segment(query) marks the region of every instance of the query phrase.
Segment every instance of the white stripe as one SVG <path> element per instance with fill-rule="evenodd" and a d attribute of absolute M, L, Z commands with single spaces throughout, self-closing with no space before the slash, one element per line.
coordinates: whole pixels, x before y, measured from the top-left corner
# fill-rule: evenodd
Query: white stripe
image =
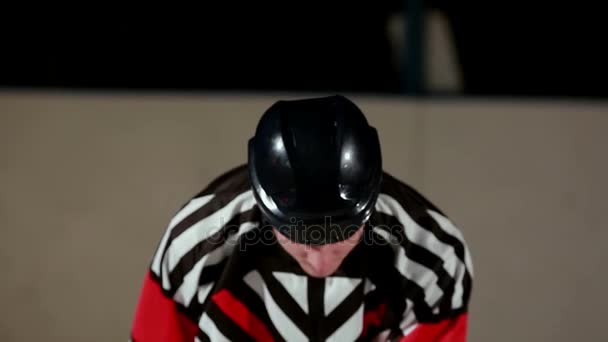
<path fill-rule="evenodd" d="M 184 277 L 184 279 L 181 285 L 174 295 L 175 300 L 182 304 L 188 306 L 197 291 L 201 270 L 205 267 L 217 264 L 233 253 L 235 243 L 241 235 L 257 226 L 257 224 L 253 222 L 245 222 L 240 225 L 238 232 L 232 235 L 226 240 L 222 246 L 215 249 L 200 259 L 195 265 Z M 199 301 L 200 299 L 200 291 L 199 293 Z"/>
<path fill-rule="evenodd" d="M 280 282 L 285 289 L 298 304 L 304 312 L 308 314 L 307 284 L 308 284 L 306 276 L 297 275 L 292 273 L 278 272 L 272 272 L 273 276 Z"/>
<path fill-rule="evenodd" d="M 263 299 L 264 299 L 264 292 L 265 284 L 261 277 L 261 276 L 258 271 L 250 271 L 244 278 L 244 282 L 251 288 Z"/>
<path fill-rule="evenodd" d="M 172 271 L 178 263 L 181 258 L 197 244 L 218 231 L 232 219 L 236 215 L 251 209 L 256 203 L 251 190 L 249 190 L 239 195 L 222 208 L 214 212 L 205 218 L 196 223 L 186 230 L 171 242 L 167 252 L 169 270 Z"/>
<path fill-rule="evenodd" d="M 188 307 L 198 288 L 198 281 L 200 278 L 200 274 L 203 267 L 214 265 L 220 263 L 224 258 L 223 249 L 219 248 L 206 255 L 197 262 L 190 272 L 186 274 L 181 285 L 176 292 L 174 296 L 174 300 Z"/>
<path fill-rule="evenodd" d="M 463 303 L 463 280 L 467 270 L 468 270 L 472 278 L 473 274 L 473 268 L 469 250 L 460 230 L 455 227 L 449 219 L 434 211 L 428 210 L 429 213 L 440 226 L 446 232 L 460 240 L 464 248 L 466 270 L 462 267 L 456 267 L 455 277 L 456 284 L 454 294 L 452 298 L 452 307 L 457 308 L 461 307 Z"/>
<path fill-rule="evenodd" d="M 354 341 L 358 338 L 362 331 L 363 313 L 363 303 L 356 312 L 341 326 L 334 333 L 328 337 L 327 342 L 333 342 Z"/>
<path fill-rule="evenodd" d="M 209 294 L 215 283 L 213 282 L 211 282 L 211 283 L 203 285 L 198 288 L 198 292 L 197 297 L 199 303 L 203 304 L 205 300 Z"/>
<path fill-rule="evenodd" d="M 364 295 L 366 295 L 370 292 L 376 289 L 375 283 L 374 285 L 369 278 L 366 278 L 364 286 Z"/>
<path fill-rule="evenodd" d="M 302 332 L 282 310 L 276 303 L 261 276 L 258 271 L 252 271 L 244 277 L 244 282 L 258 294 L 265 304 L 270 318 L 277 330 L 285 340 L 297 342 L 304 341 L 308 341 L 308 338 Z"/>
<path fill-rule="evenodd" d="M 199 321 L 199 325 L 200 329 L 208 335 L 210 341 L 219 342 L 229 342 L 230 340 L 225 337 L 220 331 L 215 324 L 206 313 L 204 313 Z"/>
<path fill-rule="evenodd" d="M 461 297 L 463 292 L 462 285 L 463 268 L 468 267 L 461 262 L 457 255 L 454 247 L 441 241 L 433 234 L 416 223 L 395 199 L 385 194 L 381 194 L 376 204 L 376 209 L 380 212 L 395 216 L 402 224 L 406 235 L 410 241 L 428 250 L 444 261 L 443 266 L 445 270 L 455 281 L 455 294 L 452 298 L 452 304 L 454 308 L 462 306 L 462 298 L 456 298 L 456 293 L 459 293 Z M 429 214 L 434 218 L 445 232 L 455 237 L 467 248 L 461 233 L 457 228 L 450 224 L 447 219 L 441 219 L 441 215 L 429 210 Z M 465 255 L 465 264 L 467 258 Z"/>
<path fill-rule="evenodd" d="M 425 248 L 444 260 L 451 258 L 457 258 L 453 246 L 440 241 L 434 234 L 418 225 L 395 199 L 385 194 L 380 194 L 379 198 L 376 204 L 376 209 L 380 212 L 395 216 L 402 224 L 406 235 L 410 241 Z"/>
<path fill-rule="evenodd" d="M 327 277 L 325 280 L 324 305 L 324 311 L 326 316 L 330 314 L 337 306 L 345 300 L 347 296 L 351 294 L 356 287 L 361 283 L 361 278 L 333 277 Z"/>
<path fill-rule="evenodd" d="M 218 231 L 226 224 L 237 214 L 252 209 L 256 203 L 251 190 L 241 194 L 235 198 L 225 206 L 190 227 L 172 241 L 171 241 L 165 258 L 168 263 L 168 270 L 172 271 L 179 262 L 182 257 L 199 243 Z"/>
<path fill-rule="evenodd" d="M 446 217 L 432 210 L 428 210 L 429 213 L 440 226 L 441 228 L 449 234 L 457 238 L 461 242 L 465 249 L 465 263 L 469 272 L 472 277 L 474 273 L 470 252 L 467 245 L 466 241 L 463 236 L 461 231 Z"/>
<path fill-rule="evenodd" d="M 156 275 L 160 275 L 161 265 L 161 259 L 163 255 L 165 247 L 169 238 L 172 229 L 180 222 L 189 215 L 195 211 L 199 209 L 210 201 L 214 196 L 213 194 L 209 195 L 198 198 L 192 200 L 173 217 L 168 226 L 156 252 L 152 265 L 152 270 Z"/>
<path fill-rule="evenodd" d="M 215 194 L 210 194 L 198 198 L 192 199 L 183 209 L 178 212 L 170 222 L 169 227 L 171 230 L 180 222 L 195 211 L 199 209 L 206 204 L 212 200 L 215 196 Z"/>
<path fill-rule="evenodd" d="M 408 299 L 406 299 L 406 311 L 401 322 L 400 327 L 403 331 L 403 335 L 406 336 L 414 330 L 416 326 L 417 322 L 413 309 L 413 302 Z"/>
<path fill-rule="evenodd" d="M 417 323 L 415 323 L 402 330 L 403 332 L 403 336 L 407 336 L 408 335 L 417 327 Z"/>
<path fill-rule="evenodd" d="M 416 283 L 424 290 L 425 296 L 425 302 L 432 308 L 439 300 L 443 294 L 442 289 L 437 284 L 438 279 L 435 273 L 426 267 L 408 258 L 403 247 L 401 247 L 395 237 L 388 232 L 380 228 L 374 227 L 373 231 L 377 233 L 385 239 L 390 242 L 397 254 L 395 266 L 402 275 Z"/>
<path fill-rule="evenodd" d="M 459 262 L 457 258 L 453 258 L 445 261 L 444 266 L 447 269 L 454 269 L 454 274 L 455 286 L 454 293 L 452 297 L 452 308 L 458 308 L 462 306 L 463 299 L 462 296 L 464 291 L 463 288 L 463 281 L 465 272 L 465 268 L 462 263 Z"/>
<path fill-rule="evenodd" d="M 390 328 L 385 330 L 377 334 L 372 340 L 373 341 L 388 341 L 388 337 L 390 336 L 391 332 Z"/>

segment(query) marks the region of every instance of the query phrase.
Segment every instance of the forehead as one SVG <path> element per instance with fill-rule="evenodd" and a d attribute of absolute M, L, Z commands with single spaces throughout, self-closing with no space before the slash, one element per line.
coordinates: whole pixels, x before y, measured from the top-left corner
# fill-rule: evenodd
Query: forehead
<path fill-rule="evenodd" d="M 313 249 L 319 251 L 329 251 L 327 252 L 346 250 L 350 249 L 356 245 L 359 241 L 364 229 L 365 224 L 362 224 L 357 231 L 348 238 L 342 241 L 334 243 L 322 245 L 310 245 L 299 243 L 294 242 L 289 239 L 275 229 L 274 230 L 277 236 L 280 243 L 289 248 L 293 250 L 309 250 Z"/>

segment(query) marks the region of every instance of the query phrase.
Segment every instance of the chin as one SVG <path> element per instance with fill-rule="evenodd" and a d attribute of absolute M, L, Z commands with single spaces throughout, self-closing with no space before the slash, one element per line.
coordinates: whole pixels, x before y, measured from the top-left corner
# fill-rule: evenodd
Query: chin
<path fill-rule="evenodd" d="M 321 272 L 315 271 L 308 269 L 304 269 L 305 272 L 310 276 L 316 278 L 324 278 L 330 276 L 336 272 L 336 269 Z"/>

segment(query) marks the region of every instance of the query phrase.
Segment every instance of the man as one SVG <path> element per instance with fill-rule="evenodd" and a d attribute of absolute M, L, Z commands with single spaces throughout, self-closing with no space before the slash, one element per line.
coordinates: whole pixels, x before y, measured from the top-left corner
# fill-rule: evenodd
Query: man
<path fill-rule="evenodd" d="M 176 213 L 158 247 L 145 280 L 137 308 L 131 334 L 134 342 L 184 341 L 466 341 L 467 311 L 472 285 L 472 267 L 471 258 L 462 234 L 442 212 L 412 188 L 383 171 L 380 145 L 377 133 L 356 105 L 342 96 L 327 97 L 277 102 L 265 112 L 248 147 L 248 163 L 218 177 Z"/>

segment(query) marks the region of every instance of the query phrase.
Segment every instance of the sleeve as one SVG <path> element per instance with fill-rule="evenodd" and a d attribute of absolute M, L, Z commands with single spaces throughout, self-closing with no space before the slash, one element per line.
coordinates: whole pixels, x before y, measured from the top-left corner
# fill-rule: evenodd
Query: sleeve
<path fill-rule="evenodd" d="M 404 289 L 405 308 L 389 335 L 389 341 L 414 342 L 465 342 L 467 338 L 467 330 L 469 315 L 469 305 L 472 292 L 474 272 L 471 252 L 462 230 L 440 209 L 417 190 L 384 172 L 384 181 L 381 194 L 375 207 L 378 226 L 389 232 L 376 231 L 387 237 L 394 249 L 396 268 L 408 284 Z"/>
<path fill-rule="evenodd" d="M 174 215 L 168 225 L 156 249 L 149 268 L 144 278 L 136 307 L 131 329 L 131 338 L 132 342 L 193 341 L 197 335 L 204 341 L 204 334 L 199 327 L 200 318 L 223 261 L 231 252 L 235 244 L 226 244 L 226 239 L 234 234 L 239 234 L 254 226 L 250 223 L 255 212 L 251 209 L 255 203 L 253 197 L 242 196 L 249 188 L 246 165 L 240 165 L 219 176 L 181 207 Z M 200 283 L 202 274 L 206 274 L 204 284 Z"/>
<path fill-rule="evenodd" d="M 143 283 L 139 299 L 137 304 L 131 332 L 131 342 L 138 342 L 185 341 L 193 341 L 198 331 L 197 325 L 193 322 L 183 313 L 179 310 L 176 302 L 164 293 L 160 283 L 154 276 L 152 271 L 148 271 Z"/>
<path fill-rule="evenodd" d="M 472 287 L 473 265 L 467 243 L 460 229 L 455 226 L 448 217 L 434 210 L 429 210 L 426 223 L 426 227 L 433 227 L 434 236 L 441 236 L 438 242 L 444 242 L 446 246 L 451 246 L 440 253 L 441 266 L 445 271 L 455 282 L 452 291 L 443 294 L 431 308 L 436 314 L 432 315 L 432 319 L 418 321 L 410 316 L 403 319 L 409 322 L 402 322 L 402 326 L 408 326 L 403 331 L 403 336 L 397 341 L 404 342 L 467 342 L 468 310 Z"/>
<path fill-rule="evenodd" d="M 423 341 L 428 342 L 465 342 L 467 338 L 468 315 L 465 311 L 452 318 L 442 320 L 435 323 L 419 323 L 405 336 L 400 339 L 399 342 L 419 342 Z"/>
<path fill-rule="evenodd" d="M 174 215 L 156 249 L 148 269 L 143 278 L 135 308 L 130 334 L 130 342 L 193 341 L 198 332 L 198 326 L 186 313 L 182 298 L 177 290 L 181 285 L 171 278 L 172 261 L 176 258 L 171 256 L 175 254 L 174 237 L 177 230 L 184 230 L 193 223 L 187 218 L 208 200 L 192 200 L 184 206 Z"/>

